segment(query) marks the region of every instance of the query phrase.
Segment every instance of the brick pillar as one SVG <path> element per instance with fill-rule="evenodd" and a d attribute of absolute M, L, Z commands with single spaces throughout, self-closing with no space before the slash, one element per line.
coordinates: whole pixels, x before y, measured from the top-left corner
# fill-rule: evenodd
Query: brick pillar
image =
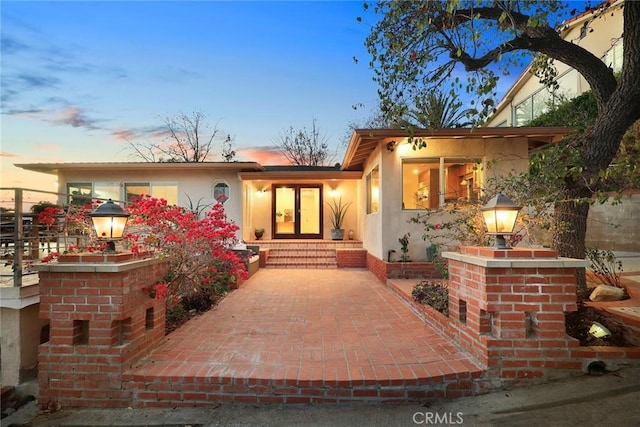
<path fill-rule="evenodd" d="M 158 259 L 134 259 L 132 253 L 109 255 L 67 255 L 60 257 L 59 262 L 35 266 L 39 270 L 40 286 L 40 317 L 50 321 L 50 341 L 39 346 L 39 402 L 44 405 L 53 403 L 66 407 L 125 407 L 131 404 L 131 392 L 122 387 L 122 374 L 163 339 L 165 332 L 165 301 L 150 298 L 142 289 L 161 280 L 166 275 L 166 264 Z"/>
<path fill-rule="evenodd" d="M 575 267 L 586 267 L 586 261 L 558 257 L 557 252 L 543 249 L 523 249 L 501 250 L 483 247 L 462 247 L 460 253 L 447 252 L 442 255 L 449 260 L 449 314 L 452 330 L 448 332 L 463 346 L 488 367 L 490 378 L 497 379 L 498 383 L 517 382 L 533 378 L 549 378 L 561 375 L 561 371 L 582 369 L 582 362 L 572 357 L 572 350 L 579 346 L 579 342 L 565 333 L 565 313 L 577 310 Z"/>

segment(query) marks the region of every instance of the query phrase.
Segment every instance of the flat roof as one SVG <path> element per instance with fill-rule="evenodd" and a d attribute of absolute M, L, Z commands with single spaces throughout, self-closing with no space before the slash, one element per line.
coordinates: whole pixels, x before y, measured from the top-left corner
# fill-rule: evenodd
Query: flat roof
<path fill-rule="evenodd" d="M 414 129 L 410 134 L 408 130 L 400 129 L 355 129 L 349 143 L 342 166 L 342 170 L 363 170 L 365 161 L 380 143 L 387 143 L 395 139 L 407 138 L 438 139 L 493 139 L 498 138 L 505 139 L 527 137 L 529 150 L 559 141 L 566 135 L 572 132 L 574 128 L 564 127 L 479 127 L 473 128 L 420 129 Z"/>
<path fill-rule="evenodd" d="M 56 175 L 61 171 L 110 171 L 129 170 L 133 168 L 141 170 L 166 169 L 179 170 L 199 170 L 208 169 L 219 170 L 258 171 L 263 170 L 263 166 L 256 162 L 80 162 L 76 163 L 41 163 L 15 164 L 15 166 L 27 170 Z"/>

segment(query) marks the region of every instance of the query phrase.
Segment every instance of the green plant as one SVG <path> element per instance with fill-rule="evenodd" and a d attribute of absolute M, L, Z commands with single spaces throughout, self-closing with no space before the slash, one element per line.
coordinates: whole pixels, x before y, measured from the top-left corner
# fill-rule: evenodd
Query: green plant
<path fill-rule="evenodd" d="M 342 229 L 343 222 L 347 211 L 352 202 L 350 202 L 343 204 L 341 198 L 336 201 L 336 199 L 333 199 L 332 203 L 328 203 L 331 210 L 331 221 L 333 228 L 337 230 Z"/>
<path fill-rule="evenodd" d="M 401 257 L 401 261 L 405 262 L 409 260 L 408 251 L 410 233 L 406 233 L 404 236 L 398 239 L 400 244 L 401 244 L 401 250 L 402 254 Z"/>
<path fill-rule="evenodd" d="M 415 285 L 412 291 L 412 296 L 415 301 L 421 304 L 426 304 L 448 317 L 448 288 L 445 282 L 426 281 L 422 281 Z"/>
<path fill-rule="evenodd" d="M 622 287 L 620 280 L 620 277 L 623 270 L 621 261 L 616 259 L 614 254 L 610 251 L 594 249 L 587 249 L 586 256 L 590 263 L 589 269 L 593 272 L 595 279 L 602 284 L 618 287 Z"/>

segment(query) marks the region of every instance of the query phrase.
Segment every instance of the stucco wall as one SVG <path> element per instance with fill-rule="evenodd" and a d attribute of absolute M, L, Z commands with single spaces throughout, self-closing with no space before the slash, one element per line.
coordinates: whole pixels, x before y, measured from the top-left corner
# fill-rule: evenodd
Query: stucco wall
<path fill-rule="evenodd" d="M 364 246 L 372 255 L 387 261 L 390 250 L 395 250 L 395 260 L 400 256 L 400 244 L 397 240 L 409 232 L 409 258 L 414 261 L 422 261 L 426 259 L 426 249 L 431 243 L 422 239 L 423 227 L 417 224 L 410 224 L 409 220 L 417 215 L 421 210 L 402 210 L 402 160 L 411 158 L 452 157 L 469 157 L 482 159 L 482 173 L 484 180 L 501 176 L 512 170 L 522 171 L 527 169 L 527 143 L 525 138 L 505 139 L 501 138 L 485 139 L 469 138 L 471 139 L 428 139 L 426 148 L 414 151 L 409 144 L 400 143 L 393 152 L 378 149 L 372 153 L 365 166 L 365 177 L 377 163 L 380 168 L 380 213 L 367 215 L 363 205 L 363 223 L 365 231 L 363 240 Z M 365 195 L 365 180 L 363 176 L 362 190 Z M 385 141 L 378 146 L 384 147 Z"/>
<path fill-rule="evenodd" d="M 241 213 L 242 203 L 241 184 L 236 171 L 218 170 L 214 169 L 208 170 L 188 170 L 184 169 L 176 170 L 137 170 L 135 168 L 129 171 L 117 171 L 113 172 L 99 171 L 64 171 L 59 177 L 59 191 L 65 194 L 67 182 L 102 182 L 119 183 L 121 187 L 121 199 L 124 199 L 124 182 L 157 182 L 176 183 L 178 192 L 178 205 L 185 207 L 214 204 L 213 191 L 213 185 L 222 180 L 229 185 L 230 192 L 229 199 L 224 203 L 225 211 L 229 219 L 241 226 L 242 222 Z"/>

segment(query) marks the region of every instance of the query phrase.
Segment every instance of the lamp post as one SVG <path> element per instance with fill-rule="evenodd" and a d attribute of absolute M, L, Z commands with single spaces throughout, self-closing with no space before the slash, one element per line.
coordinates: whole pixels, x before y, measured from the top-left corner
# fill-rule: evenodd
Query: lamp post
<path fill-rule="evenodd" d="M 499 193 L 490 200 L 485 206 L 481 208 L 487 228 L 488 234 L 496 235 L 496 249 L 511 249 L 506 244 L 504 235 L 512 235 L 514 229 L 518 213 L 522 207 L 517 205 L 510 199 L 501 193 Z"/>
<path fill-rule="evenodd" d="M 122 238 L 129 215 L 118 205 L 110 199 L 101 205 L 89 214 L 92 220 L 94 228 L 99 239 L 107 240 L 107 245 L 105 252 L 115 253 L 115 245 L 114 241 Z"/>

